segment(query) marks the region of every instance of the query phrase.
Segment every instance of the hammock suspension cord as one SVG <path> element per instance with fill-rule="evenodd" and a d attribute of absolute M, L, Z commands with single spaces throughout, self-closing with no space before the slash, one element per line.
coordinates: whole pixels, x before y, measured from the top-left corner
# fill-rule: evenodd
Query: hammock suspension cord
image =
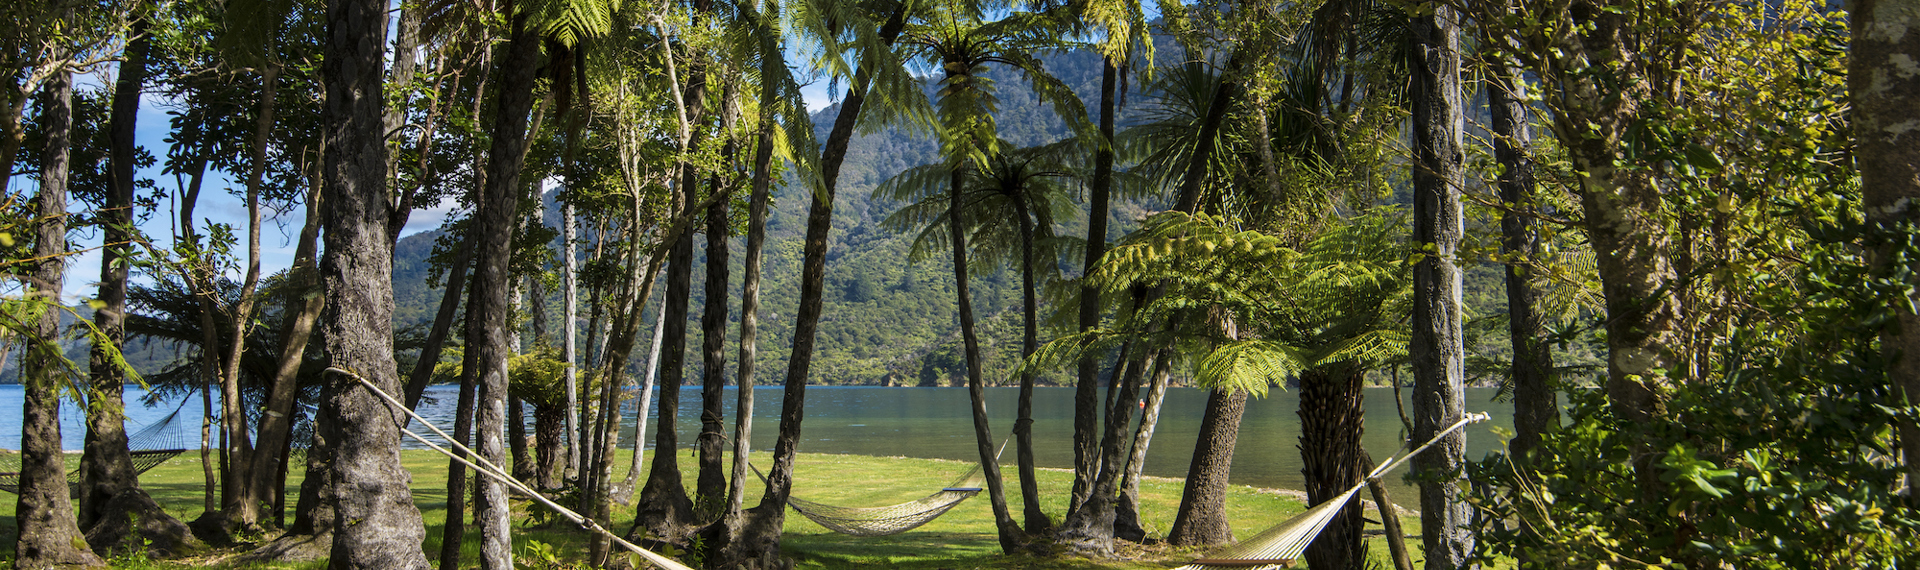
<path fill-rule="evenodd" d="M 1211 556 L 1198 559 L 1175 570 L 1214 570 L 1226 568 L 1253 568 L 1265 570 L 1291 566 L 1301 555 L 1307 547 L 1357 493 L 1370 482 L 1393 470 L 1434 445 L 1447 436 L 1471 423 L 1490 419 L 1487 413 L 1469 413 L 1462 419 L 1443 430 L 1418 448 L 1378 466 L 1358 483 L 1340 494 L 1248 539 L 1239 545 L 1226 549 Z"/>
<path fill-rule="evenodd" d="M 555 503 L 511 476 L 420 416 L 360 375 L 335 367 L 329 367 L 325 371 L 351 377 L 385 401 L 392 408 L 403 412 L 409 417 L 433 431 L 471 459 L 453 453 L 406 428 L 404 422 L 397 422 L 400 432 L 444 455 L 463 464 L 481 474 L 494 479 L 508 487 L 542 504 L 585 529 L 604 535 L 617 544 L 639 555 L 654 564 L 669 570 L 693 570 L 681 563 L 628 542 L 590 518 Z"/>

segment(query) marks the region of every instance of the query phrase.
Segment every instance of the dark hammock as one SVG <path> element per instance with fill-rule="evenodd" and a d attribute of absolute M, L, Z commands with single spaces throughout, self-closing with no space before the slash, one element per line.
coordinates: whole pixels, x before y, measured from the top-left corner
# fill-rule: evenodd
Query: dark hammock
<path fill-rule="evenodd" d="M 128 437 L 129 453 L 137 477 L 186 451 L 176 430 L 171 429 L 180 412 L 177 408 L 173 413 Z M 0 452 L 0 491 L 18 494 L 21 458 L 19 452 Z M 78 498 L 80 481 L 80 469 L 74 468 L 69 470 L 66 477 L 71 497 Z M 78 455 L 69 455 L 77 461 Z"/>

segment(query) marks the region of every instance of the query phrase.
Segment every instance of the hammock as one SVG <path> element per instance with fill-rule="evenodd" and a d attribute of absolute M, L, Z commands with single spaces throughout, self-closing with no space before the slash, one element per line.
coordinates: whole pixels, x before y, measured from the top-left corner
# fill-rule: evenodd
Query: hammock
<path fill-rule="evenodd" d="M 1470 423 L 1486 420 L 1489 416 L 1483 413 L 1472 413 L 1439 433 L 1430 440 L 1411 452 L 1380 465 L 1359 482 L 1341 494 L 1256 535 L 1239 544 L 1193 562 L 1175 570 L 1215 570 L 1228 568 L 1268 570 L 1292 566 L 1312 541 L 1367 483 L 1391 471 L 1432 446 L 1442 438 Z"/>
<path fill-rule="evenodd" d="M 181 411 L 177 408 L 174 412 L 128 437 L 129 453 L 136 477 L 185 452 L 185 447 L 177 430 L 171 429 Z M 0 491 L 18 494 L 21 456 L 18 452 L 0 452 Z M 80 487 L 80 471 L 76 465 L 70 467 L 66 477 L 71 497 L 78 498 Z M 73 462 L 78 462 L 78 454 L 65 454 Z"/>
<path fill-rule="evenodd" d="M 981 467 L 976 463 L 971 469 L 937 492 L 915 501 L 880 507 L 844 507 L 809 501 L 795 497 L 788 497 L 788 505 L 810 520 L 832 531 L 856 537 L 875 537 L 899 534 L 926 524 L 982 491 Z M 995 456 L 1004 451 L 1007 442 L 1003 441 Z M 766 476 L 754 467 L 755 473 L 765 482 Z"/>

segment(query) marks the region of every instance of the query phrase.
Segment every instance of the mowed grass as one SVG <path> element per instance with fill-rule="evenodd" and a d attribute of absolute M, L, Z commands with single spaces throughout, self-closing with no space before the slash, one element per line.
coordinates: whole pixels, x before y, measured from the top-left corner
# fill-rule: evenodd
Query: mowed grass
<path fill-rule="evenodd" d="M 789 510 L 782 548 L 804 568 L 841 569 L 863 568 L 934 569 L 1008 568 L 1031 569 L 1137 569 L 1170 568 L 1189 562 L 1198 551 L 1161 546 L 1125 547 L 1120 559 L 1095 561 L 1068 557 L 1007 556 L 1000 553 L 989 500 L 984 492 L 923 527 L 890 537 L 858 538 L 833 533 Z M 843 455 L 801 454 L 797 459 L 794 496 L 809 500 L 843 506 L 881 506 L 916 500 L 948 484 L 971 466 L 957 461 Z M 414 498 L 427 528 L 423 548 L 430 559 L 437 559 L 447 504 L 447 458 L 433 451 L 409 450 L 402 453 L 403 464 L 413 473 Z M 202 514 L 204 495 L 202 464 L 194 451 L 159 466 L 142 477 L 142 486 L 173 515 L 186 522 Z M 1286 493 L 1235 486 L 1227 498 L 1229 519 L 1237 536 L 1246 538 L 1303 510 L 1301 501 Z M 570 524 L 539 528 L 530 512 L 546 509 L 525 499 L 516 499 L 516 560 L 522 568 L 543 568 L 524 554 L 533 540 L 554 546 L 564 560 L 582 561 L 587 535 Z M 1179 480 L 1151 479 L 1142 482 L 1142 522 L 1152 537 L 1163 537 L 1172 525 L 1182 490 Z M 262 568 L 321 569 L 324 562 L 243 567 L 225 560 L 247 549 L 234 547 L 183 560 L 158 561 L 135 558 L 113 561 L 117 568 Z M 1058 521 L 1066 509 L 1072 474 L 1062 470 L 1043 470 L 1037 475 L 1044 509 Z M 14 496 L 0 498 L 0 559 L 12 560 L 16 533 Z M 1010 509 L 1018 521 L 1021 507 L 1017 475 L 1011 464 L 1002 466 Z M 1384 537 L 1369 538 L 1369 552 L 1375 567 L 1392 568 Z M 464 567 L 477 567 L 478 534 L 470 531 L 463 542 Z M 290 523 L 304 470 L 295 470 L 288 483 L 287 514 Z M 633 508 L 616 504 L 611 528 L 623 531 L 631 526 Z M 690 491 L 694 481 L 693 451 L 682 450 L 679 463 Z M 613 472 L 616 483 L 625 477 L 631 452 L 622 451 Z M 757 479 L 747 485 L 746 506 L 757 505 L 762 485 Z M 758 453 L 751 459 L 764 470 L 771 458 Z M 1409 532 L 1418 528 L 1418 519 L 1402 517 Z M 1420 541 L 1408 539 L 1417 562 Z M 1378 519 L 1377 511 L 1368 510 L 1367 518 Z"/>

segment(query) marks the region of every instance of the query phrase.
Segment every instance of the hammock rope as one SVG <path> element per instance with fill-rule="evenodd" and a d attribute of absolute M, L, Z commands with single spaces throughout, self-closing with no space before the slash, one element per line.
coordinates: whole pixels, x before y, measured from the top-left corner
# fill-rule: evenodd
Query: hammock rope
<path fill-rule="evenodd" d="M 540 503 L 586 530 L 604 535 L 613 542 L 666 570 L 693 570 L 684 564 L 631 543 L 592 519 L 556 503 L 512 477 L 504 470 L 483 458 L 453 437 L 419 415 L 360 375 L 335 367 L 329 367 L 325 371 L 351 377 L 383 400 L 393 409 L 403 412 L 410 418 L 433 431 L 466 456 L 457 455 L 423 436 L 407 429 L 405 421 L 396 421 L 396 427 L 403 434 L 485 476 L 495 479 L 511 490 L 516 491 Z"/>
<path fill-rule="evenodd" d="M 1359 482 L 1338 496 L 1314 506 L 1234 546 L 1201 558 L 1175 570 L 1217 570 L 1226 568 L 1268 570 L 1292 566 L 1308 546 L 1368 482 L 1388 473 L 1434 445 L 1443 438 L 1469 424 L 1489 419 L 1490 415 L 1483 413 L 1469 413 L 1464 418 L 1443 430 L 1421 446 L 1377 467 Z"/>
<path fill-rule="evenodd" d="M 187 451 L 183 437 L 173 428 L 180 413 L 180 408 L 128 437 L 129 454 L 136 477 Z M 19 489 L 20 454 L 16 452 L 0 453 L 0 491 L 17 494 Z M 77 465 L 67 472 L 66 478 L 71 498 L 79 498 L 81 472 Z M 68 453 L 68 457 L 77 461 L 80 456 Z"/>
<path fill-rule="evenodd" d="M 797 512 L 821 526 L 838 533 L 859 537 L 875 537 L 899 534 L 927 524 L 982 491 L 981 465 L 975 464 L 965 473 L 937 492 L 915 501 L 880 507 L 845 507 L 816 502 L 789 496 L 787 503 Z M 1003 452 L 1010 437 L 996 450 L 996 460 Z M 754 472 L 765 482 L 767 477 L 755 467 Z"/>

